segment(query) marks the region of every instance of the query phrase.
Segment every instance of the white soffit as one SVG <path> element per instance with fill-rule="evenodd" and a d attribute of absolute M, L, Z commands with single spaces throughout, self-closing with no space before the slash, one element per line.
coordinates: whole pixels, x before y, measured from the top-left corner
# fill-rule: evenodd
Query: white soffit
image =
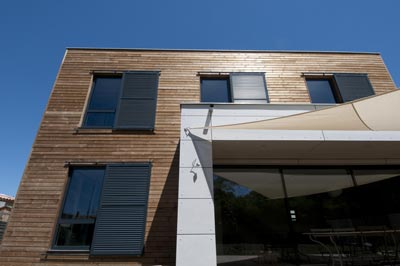
<path fill-rule="evenodd" d="M 392 92 L 364 99 L 321 110 L 313 111 L 306 113 L 266 120 L 244 123 L 230 125 L 226 125 L 213 127 L 213 129 L 271 130 L 329 130 L 352 131 L 400 131 L 400 90 Z"/>

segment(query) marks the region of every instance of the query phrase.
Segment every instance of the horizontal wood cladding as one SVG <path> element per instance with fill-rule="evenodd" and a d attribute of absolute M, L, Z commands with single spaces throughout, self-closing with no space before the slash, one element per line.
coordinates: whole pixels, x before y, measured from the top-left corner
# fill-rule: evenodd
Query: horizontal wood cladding
<path fill-rule="evenodd" d="M 306 103 L 311 101 L 302 72 L 353 73 L 367 73 L 377 95 L 396 88 L 380 56 L 376 54 L 344 54 L 336 53 L 224 52 L 210 51 L 206 52 L 186 51 L 84 50 L 74 49 L 68 51 L 61 67 L 20 185 L 13 211 L 0 250 L 0 265 L 61 265 L 147 265 L 160 264 L 175 265 L 176 229 L 178 188 L 178 171 L 180 124 L 180 102 L 198 102 L 200 97 L 200 82 L 199 72 L 265 72 L 270 103 Z M 140 162 L 149 161 L 153 163 L 146 227 L 144 256 L 139 258 L 106 258 L 98 259 L 90 258 L 86 255 L 72 256 L 65 254 L 50 254 L 46 252 L 50 249 L 69 170 L 64 164 L 69 161 L 76 162 Z M 94 70 L 113 71 L 142 70 L 161 71 L 159 82 L 156 121 L 154 132 L 117 132 L 109 130 L 79 130 L 80 122 L 83 115 Z"/>

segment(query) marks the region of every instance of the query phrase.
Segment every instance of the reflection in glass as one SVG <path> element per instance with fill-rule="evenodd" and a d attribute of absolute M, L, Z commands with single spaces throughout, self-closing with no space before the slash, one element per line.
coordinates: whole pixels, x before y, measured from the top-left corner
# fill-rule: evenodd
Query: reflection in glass
<path fill-rule="evenodd" d="M 87 111 L 85 124 L 92 127 L 104 127 L 109 128 L 113 127 L 115 114 L 114 112 L 88 112 Z"/>
<path fill-rule="evenodd" d="M 241 181 L 247 174 L 231 175 L 227 172 L 214 175 L 214 193 L 216 221 L 218 263 L 238 263 L 243 266 L 246 261 L 251 261 L 256 258 L 261 254 L 284 244 L 287 240 L 288 225 L 285 210 L 285 206 L 282 186 L 275 185 L 276 192 L 273 188 L 268 189 L 260 189 L 266 194 L 273 195 L 280 199 L 271 200 L 264 196 L 246 187 L 230 180 Z M 260 173 L 253 173 L 254 177 L 252 181 L 256 184 L 260 181 Z M 272 179 L 277 178 L 271 183 L 281 184 L 280 177 L 272 173 Z M 219 176 L 219 174 L 223 175 L 229 175 L 231 180 L 226 179 Z M 252 175 L 246 176 L 251 179 Z M 229 265 L 235 265 L 237 264 L 226 264 Z"/>
<path fill-rule="evenodd" d="M 114 123 L 115 114 L 118 102 L 121 85 L 122 77 L 96 77 L 93 84 L 93 89 L 86 114 L 84 122 L 84 127 L 112 127 Z"/>
<path fill-rule="evenodd" d="M 100 201 L 100 195 L 105 172 L 105 168 L 95 167 L 77 167 L 71 169 L 69 180 L 68 188 L 65 196 L 63 209 L 58 223 L 57 234 L 55 241 L 55 248 L 89 248 L 92 240 L 96 216 Z"/>
<path fill-rule="evenodd" d="M 333 93 L 331 86 L 330 80 L 326 79 L 307 79 L 307 85 L 312 103 L 332 103 L 332 104 L 337 102 Z"/>
<path fill-rule="evenodd" d="M 398 176 L 400 173 L 399 169 L 354 169 L 353 171 L 354 175 L 357 185 L 362 185 L 366 184 L 380 181 Z"/>
<path fill-rule="evenodd" d="M 400 219 L 400 169 L 363 168 L 321 169 L 314 168 L 306 169 L 299 168 L 275 169 L 220 169 L 216 167 L 214 174 L 214 190 L 218 264 L 223 265 L 331 265 L 336 261 L 336 265 L 366 265 L 389 264 L 399 257 Z"/>
<path fill-rule="evenodd" d="M 60 224 L 58 228 L 58 236 L 56 244 L 58 246 L 90 246 L 93 235 L 94 228 L 94 224 Z"/>
<path fill-rule="evenodd" d="M 121 77 L 96 77 L 94 81 L 94 86 L 89 106 L 89 109 L 102 110 L 115 110 L 117 105 L 121 84 Z"/>
<path fill-rule="evenodd" d="M 338 190 L 350 187 L 354 185 L 350 175 L 346 171 L 345 169 L 301 169 L 301 171 L 298 169 L 284 169 L 283 172 L 285 180 L 287 191 L 288 197 L 294 197 L 303 196 Z"/>
<path fill-rule="evenodd" d="M 214 171 L 214 174 L 240 185 L 233 186 L 237 189 L 245 190 L 248 194 L 252 190 L 262 195 L 268 199 L 278 199 L 284 197 L 284 191 L 282 185 L 282 180 L 281 175 L 278 169 L 265 169 L 249 170 L 241 171 L 237 169 L 222 169 Z M 264 181 L 268 178 L 268 182 Z"/>
<path fill-rule="evenodd" d="M 76 219 L 83 218 L 95 218 L 99 204 L 102 185 L 104 174 L 104 168 L 77 168 L 72 170 L 72 173 L 70 178 L 68 191 L 66 197 L 61 218 L 72 218 Z"/>
<path fill-rule="evenodd" d="M 201 79 L 201 102 L 231 102 L 230 87 L 228 78 L 222 79 L 208 79 L 205 78 Z"/>

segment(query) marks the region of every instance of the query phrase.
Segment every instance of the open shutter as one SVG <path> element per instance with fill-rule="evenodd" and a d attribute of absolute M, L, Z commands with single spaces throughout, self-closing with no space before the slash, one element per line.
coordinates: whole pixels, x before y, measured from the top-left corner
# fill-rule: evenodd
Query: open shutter
<path fill-rule="evenodd" d="M 0 221 L 0 241 L 2 240 L 4 232 L 5 232 L 6 227 L 7 223 L 5 222 Z"/>
<path fill-rule="evenodd" d="M 369 96 L 374 95 L 374 91 L 370 82 L 366 74 L 334 74 L 334 77 L 342 98 L 343 102 L 353 101 L 354 100 Z"/>
<path fill-rule="evenodd" d="M 101 200 L 97 216 L 91 250 L 91 255 L 141 255 L 143 250 L 148 198 L 149 184 L 151 168 L 150 164 L 142 164 L 112 165 L 108 165 L 106 171 Z"/>
<path fill-rule="evenodd" d="M 114 128 L 119 129 L 144 130 L 153 130 L 154 128 L 157 102 L 157 95 L 159 72 L 137 71 L 139 72 L 127 72 L 123 74 L 122 86 L 122 90 L 117 110 Z"/>
<path fill-rule="evenodd" d="M 264 73 L 230 73 L 230 79 L 232 91 L 232 98 L 235 103 L 268 103 L 268 96 L 266 86 Z"/>

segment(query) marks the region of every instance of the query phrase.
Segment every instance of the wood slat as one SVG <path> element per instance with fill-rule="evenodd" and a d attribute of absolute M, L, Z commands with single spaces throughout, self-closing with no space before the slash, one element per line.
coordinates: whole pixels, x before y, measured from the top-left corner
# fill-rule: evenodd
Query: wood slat
<path fill-rule="evenodd" d="M 197 102 L 200 98 L 200 78 L 197 72 L 265 72 L 270 103 L 304 103 L 311 102 L 302 72 L 326 72 L 367 73 L 377 94 L 394 90 L 395 86 L 380 56 L 375 54 L 307 53 L 262 52 L 172 51 L 118 50 L 94 50 L 74 49 L 67 52 L 54 87 L 27 164 L 16 199 L 15 206 L 0 249 L 0 265 L 52 265 L 56 266 L 81 265 L 140 265 L 155 264 L 174 265 L 175 259 L 178 186 L 178 155 L 180 116 L 180 102 Z M 50 248 L 67 179 L 68 170 L 64 165 L 66 161 L 97 162 L 135 162 L 152 161 L 153 165 L 151 180 L 145 239 L 145 253 L 143 257 L 135 258 L 90 259 L 86 256 L 46 255 L 46 251 Z M 78 130 L 83 115 L 92 77 L 92 70 L 161 70 L 159 82 L 156 121 L 154 134 L 139 132 L 113 132 L 109 130 Z"/>

